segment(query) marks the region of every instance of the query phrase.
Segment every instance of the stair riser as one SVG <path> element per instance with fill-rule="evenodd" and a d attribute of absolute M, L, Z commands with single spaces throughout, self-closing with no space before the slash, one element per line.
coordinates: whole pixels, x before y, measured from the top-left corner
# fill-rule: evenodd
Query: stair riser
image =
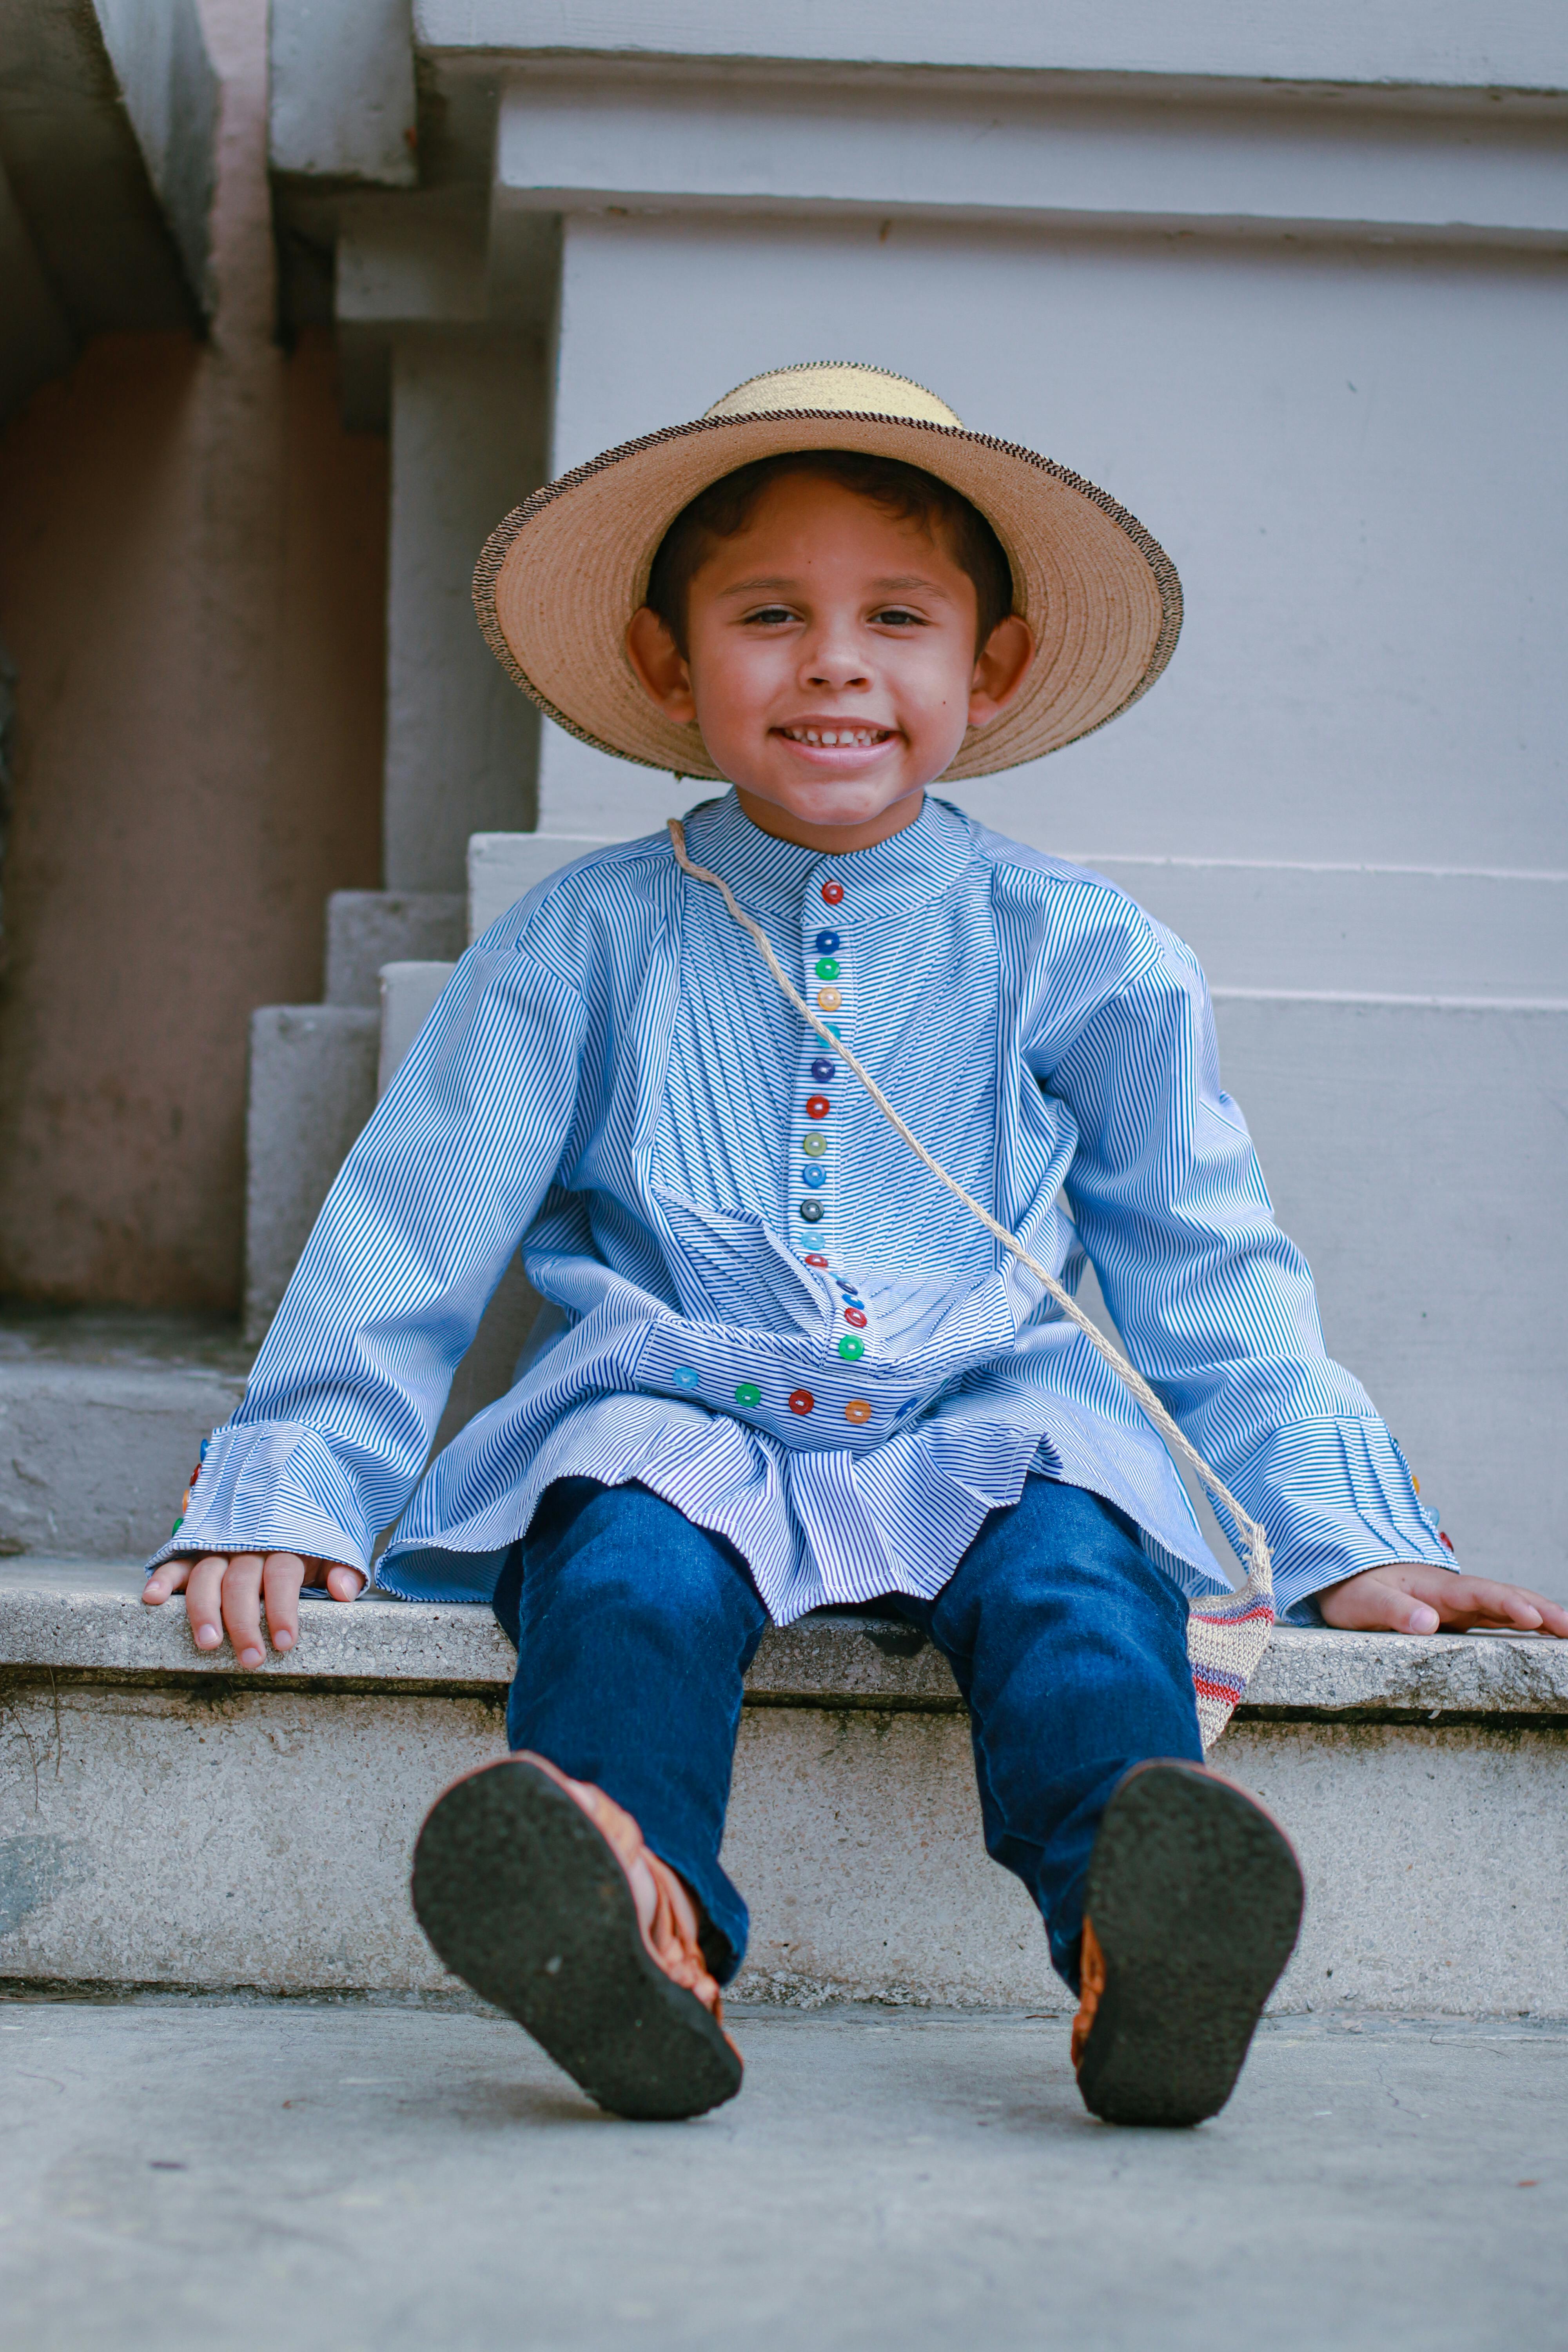
<path fill-rule="evenodd" d="M 239 1378 L 195 1370 L 33 1363 L 0 1364 L 0 1554 L 47 1552 L 68 1558 L 122 1560 L 145 1555 L 168 1534 L 203 1439 L 233 1412 L 244 1391 Z"/>
<path fill-rule="evenodd" d="M 416 1930 L 405 1897 L 410 1854 L 423 1811 L 446 1780 L 502 1751 L 501 1695 L 372 1696 L 62 1684 L 25 1677 L 9 1692 L 0 1739 L 0 1978 L 422 1993 L 450 1988 Z M 1568 2014 L 1568 1729 L 1248 1723 L 1228 1734 L 1215 1762 L 1269 1804 L 1300 1845 L 1310 1893 L 1304 1940 L 1275 2000 L 1284 2011 L 1345 2004 L 1425 2011 Z M 1040 1927 L 1019 1886 L 984 1856 L 964 1718 L 955 1711 L 837 1711 L 762 1705 L 746 1709 L 725 1860 L 753 1908 L 753 1943 L 740 1991 L 780 1999 L 860 1998 L 1070 2007 L 1047 1963 Z"/>

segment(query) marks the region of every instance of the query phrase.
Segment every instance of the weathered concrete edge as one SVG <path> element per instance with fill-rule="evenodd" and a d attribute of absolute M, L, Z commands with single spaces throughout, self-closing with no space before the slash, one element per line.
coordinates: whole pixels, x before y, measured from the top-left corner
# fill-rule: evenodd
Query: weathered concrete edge
<path fill-rule="evenodd" d="M 194 1650 L 179 1600 L 153 1612 L 142 1607 L 139 1567 L 29 1559 L 0 1563 L 0 1671 L 12 1684 L 39 1675 L 147 1686 L 464 1695 L 499 1697 L 510 1679 L 514 1653 L 487 1611 L 367 1599 L 346 1610 L 326 1601 L 307 1602 L 298 1654 L 250 1675 L 238 1672 L 228 1651 L 213 1659 Z M 1568 1646 L 1530 1636 L 1357 1634 L 1284 1629 L 1277 1633 L 1243 1713 L 1255 1719 L 1568 1723 Z M 810 1618 L 766 1635 L 746 1686 L 752 1705 L 951 1712 L 961 1705 L 945 1660 L 928 1644 L 911 1653 L 905 1630 L 862 1618 Z"/>

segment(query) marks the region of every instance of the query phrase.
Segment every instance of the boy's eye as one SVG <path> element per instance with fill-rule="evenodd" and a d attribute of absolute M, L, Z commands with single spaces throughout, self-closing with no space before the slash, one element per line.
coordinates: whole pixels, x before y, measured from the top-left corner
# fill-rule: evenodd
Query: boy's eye
<path fill-rule="evenodd" d="M 795 617 L 790 609 L 782 605 L 768 605 L 747 612 L 743 616 L 746 623 L 775 625 L 792 621 Z"/>
<path fill-rule="evenodd" d="M 879 625 L 889 625 L 902 626 L 919 626 L 924 625 L 923 615 L 905 607 L 891 606 L 879 609 L 871 616 L 874 622 Z"/>

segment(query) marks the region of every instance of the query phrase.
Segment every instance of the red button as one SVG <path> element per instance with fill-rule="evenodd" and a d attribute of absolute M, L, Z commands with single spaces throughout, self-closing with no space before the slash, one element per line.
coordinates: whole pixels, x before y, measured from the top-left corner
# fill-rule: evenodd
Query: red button
<path fill-rule="evenodd" d="M 866 1327 L 868 1317 L 862 1312 L 850 1308 L 845 1310 L 845 1320 L 850 1326 L 858 1328 Z"/>
<path fill-rule="evenodd" d="M 805 1265 L 820 1268 L 826 1268 L 829 1263 L 827 1256 L 818 1254 L 806 1254 L 805 1260 Z"/>
<path fill-rule="evenodd" d="M 790 1394 L 788 1401 L 791 1411 L 798 1415 L 808 1415 L 814 1409 L 815 1400 L 812 1392 L 804 1389 L 798 1389 Z"/>
<path fill-rule="evenodd" d="M 827 1117 L 830 1108 L 829 1099 L 825 1096 L 817 1094 L 808 1098 L 805 1107 L 807 1116 L 814 1120 L 820 1120 Z"/>
<path fill-rule="evenodd" d="M 843 886 L 836 881 L 829 881 L 822 886 L 821 896 L 825 903 L 835 907 L 841 902 L 845 895 Z"/>

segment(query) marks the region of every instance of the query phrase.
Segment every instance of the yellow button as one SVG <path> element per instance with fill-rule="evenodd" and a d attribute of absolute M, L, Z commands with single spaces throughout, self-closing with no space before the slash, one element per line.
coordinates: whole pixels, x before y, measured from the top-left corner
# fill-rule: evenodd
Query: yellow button
<path fill-rule="evenodd" d="M 826 1013 L 836 1012 L 840 1009 L 843 1001 L 841 992 L 832 986 L 820 989 L 816 995 L 816 1003 L 819 1009 Z"/>

